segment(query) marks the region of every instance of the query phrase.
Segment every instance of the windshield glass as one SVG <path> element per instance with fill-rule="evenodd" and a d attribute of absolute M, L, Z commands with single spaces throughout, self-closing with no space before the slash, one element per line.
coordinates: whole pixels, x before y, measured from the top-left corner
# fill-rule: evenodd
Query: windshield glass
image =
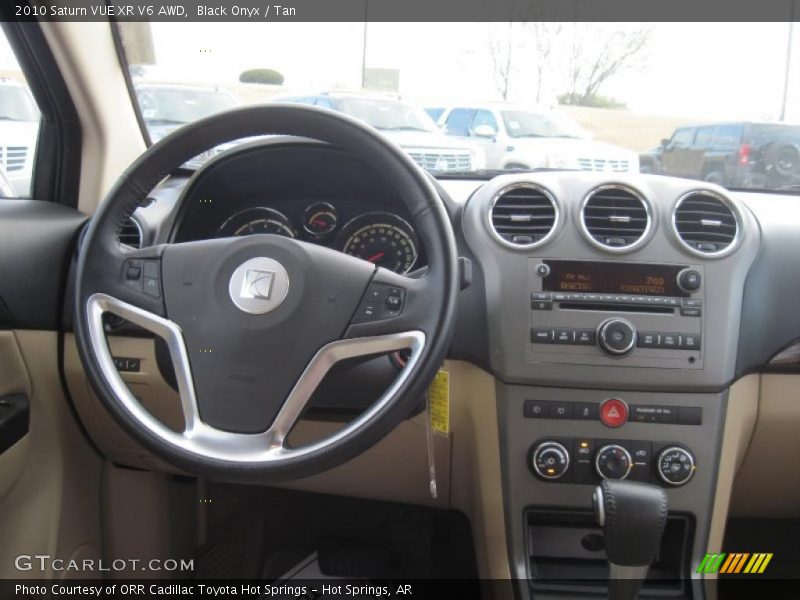
<path fill-rule="evenodd" d="M 368 99 L 347 98 L 338 101 L 335 106 L 343 112 L 363 121 L 379 130 L 390 131 L 421 131 L 436 132 L 436 126 L 429 116 L 423 111 L 410 105 L 397 102 Z"/>
<path fill-rule="evenodd" d="M 509 136 L 515 138 L 533 137 L 550 138 L 583 138 L 588 137 L 587 133 L 581 129 L 578 124 L 566 117 L 549 114 L 518 110 L 502 110 L 501 114 Z"/>
<path fill-rule="evenodd" d="M 19 121 L 38 121 L 39 117 L 39 113 L 32 100 L 25 89 L 20 86 L 12 84 L 5 84 L 0 80 L 0 120 Z"/>
<path fill-rule="evenodd" d="M 154 142 L 183 124 L 233 106 L 289 101 L 346 113 L 370 125 L 409 152 L 413 160 L 438 176 L 485 177 L 509 170 L 564 169 L 628 173 L 640 172 L 707 181 L 733 189 L 800 189 L 800 29 L 789 23 L 603 23 L 535 22 L 491 23 L 291 22 L 122 22 L 117 23 L 126 60 L 136 92 L 133 97 Z"/>

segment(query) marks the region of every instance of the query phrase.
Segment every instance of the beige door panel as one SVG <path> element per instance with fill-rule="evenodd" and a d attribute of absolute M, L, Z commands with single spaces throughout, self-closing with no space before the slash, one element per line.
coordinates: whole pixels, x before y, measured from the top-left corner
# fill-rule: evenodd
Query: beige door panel
<path fill-rule="evenodd" d="M 44 554 L 67 560 L 74 557 L 100 558 L 100 498 L 101 460 L 80 429 L 64 395 L 59 374 L 58 335 L 54 332 L 30 331 L 0 333 L 0 383 L 5 391 L 25 391 L 30 399 L 30 432 L 23 441 L 12 449 L 11 461 L 21 462 L 22 466 L 15 482 L 0 500 L 0 578 L 62 577 L 70 574 L 65 572 L 40 571 L 36 568 L 20 571 L 15 568 L 15 558 L 21 554 L 29 555 Z"/>
<path fill-rule="evenodd" d="M 748 450 L 735 479 L 731 507 L 731 517 L 800 518 L 800 470 L 796 465 L 800 452 L 800 375 L 763 375 L 761 379 L 757 421 Z"/>

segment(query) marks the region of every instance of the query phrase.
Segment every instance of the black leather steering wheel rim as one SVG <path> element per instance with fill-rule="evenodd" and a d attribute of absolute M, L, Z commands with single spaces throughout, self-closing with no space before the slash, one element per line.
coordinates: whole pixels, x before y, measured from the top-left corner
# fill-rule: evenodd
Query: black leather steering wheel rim
<path fill-rule="evenodd" d="M 368 126 L 338 113 L 312 107 L 276 104 L 236 109 L 197 121 L 178 129 L 142 154 L 122 175 L 94 215 L 79 248 L 76 274 L 74 327 L 80 355 L 89 380 L 98 397 L 122 428 L 143 446 L 171 464 L 193 473 L 233 481 L 270 481 L 302 477 L 328 469 L 349 460 L 380 440 L 411 412 L 424 393 L 446 355 L 454 323 L 458 285 L 458 263 L 452 227 L 443 203 L 427 175 L 400 149 Z M 188 160 L 215 146 L 247 137 L 273 134 L 316 139 L 357 156 L 379 171 L 404 202 L 430 262 L 423 285 L 377 269 L 370 277 L 370 282 L 407 286 L 408 308 L 395 324 L 347 323 L 344 339 L 366 339 L 413 323 L 414 329 L 423 332 L 425 341 L 407 375 L 383 405 L 356 429 L 332 442 L 300 456 L 287 456 L 265 463 L 198 455 L 184 448 L 172 446 L 141 424 L 119 397 L 119 389 L 102 361 L 108 348 L 99 348 L 90 305 L 96 297 L 114 297 L 158 318 L 169 319 L 170 298 L 153 299 L 120 284 L 130 260 L 164 261 L 164 272 L 175 271 L 172 246 L 161 246 L 134 251 L 119 244 L 117 237 L 123 223 L 144 200 L 151 189 Z M 339 260 L 302 246 L 280 247 L 289 242 L 253 240 L 232 248 L 240 255 L 251 250 L 260 256 L 266 250 L 312 256 L 309 260 Z M 343 272 L 354 266 L 342 263 Z M 170 288 L 164 283 L 165 297 Z"/>

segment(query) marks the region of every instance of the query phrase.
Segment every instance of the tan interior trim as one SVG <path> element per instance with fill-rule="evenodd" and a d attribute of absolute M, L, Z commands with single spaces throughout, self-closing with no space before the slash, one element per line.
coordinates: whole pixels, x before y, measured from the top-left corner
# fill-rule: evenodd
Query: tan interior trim
<path fill-rule="evenodd" d="M 737 471 L 743 460 L 752 436 L 758 414 L 758 404 L 760 375 L 754 374 L 745 377 L 732 385 L 729 392 L 720 459 L 708 544 L 708 552 L 721 552 L 729 509 L 734 479 Z M 717 575 L 705 575 L 707 597 L 711 600 L 716 599 L 716 587 L 713 583 Z"/>
<path fill-rule="evenodd" d="M 19 571 L 15 570 L 15 557 L 20 554 L 45 554 L 66 559 L 75 556 L 99 559 L 100 545 L 100 472 L 101 460 L 81 432 L 64 395 L 58 369 L 58 337 L 55 332 L 33 331 L 14 331 L 13 336 L 21 362 L 15 363 L 13 375 L 4 370 L 1 380 L 7 385 L 9 381 L 23 382 L 31 403 L 30 425 L 23 469 L 16 483 L 0 501 L 0 578 L 62 577 L 68 573 L 37 570 Z M 4 357 L 8 356 L 9 334 L 3 333 L 0 338 L 4 347 Z M 10 366 L 0 360 L 0 371 Z"/>
<path fill-rule="evenodd" d="M 72 22 L 41 22 L 41 28 L 60 69 L 76 108 L 82 126 L 82 166 L 78 209 L 87 214 L 91 214 L 123 171 L 146 149 L 118 60 L 109 22 L 84 23 Z"/>
<path fill-rule="evenodd" d="M 800 472 L 794 462 L 800 454 L 800 375 L 761 375 L 757 422 L 748 449 L 734 480 L 730 510 L 730 517 L 782 518 L 793 519 L 800 517 Z"/>

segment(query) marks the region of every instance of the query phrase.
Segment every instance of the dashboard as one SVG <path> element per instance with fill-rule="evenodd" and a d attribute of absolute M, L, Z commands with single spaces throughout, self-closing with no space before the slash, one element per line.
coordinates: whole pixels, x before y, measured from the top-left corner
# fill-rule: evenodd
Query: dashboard
<path fill-rule="evenodd" d="M 749 372 L 769 370 L 774 356 L 796 355 L 800 333 L 800 312 L 794 307 L 800 294 L 800 202 L 789 195 L 732 192 L 708 183 L 654 175 L 545 171 L 502 175 L 489 180 L 441 180 L 436 183 L 451 219 L 464 272 L 449 357 L 469 362 L 491 375 L 494 397 L 486 397 L 496 415 L 504 520 L 512 576 L 520 582 L 524 599 L 530 591 L 564 593 L 562 573 L 569 572 L 572 582 L 597 577 L 597 557 L 579 545 L 535 543 L 535 539 L 578 539 L 596 531 L 589 513 L 592 487 L 604 478 L 649 482 L 668 490 L 670 518 L 659 565 L 663 578 L 680 580 L 673 597 L 701 597 L 700 580 L 689 577 L 707 550 L 731 384 Z M 195 173 L 169 177 L 151 195 L 151 203 L 133 214 L 145 245 L 264 233 L 288 236 L 337 249 L 410 276 L 428 264 L 402 200 L 370 166 L 327 146 L 313 142 L 273 139 L 219 156 Z M 323 389 L 316 400 L 335 412 L 362 409 L 393 380 L 402 365 L 380 356 L 337 374 L 336 387 Z"/>

